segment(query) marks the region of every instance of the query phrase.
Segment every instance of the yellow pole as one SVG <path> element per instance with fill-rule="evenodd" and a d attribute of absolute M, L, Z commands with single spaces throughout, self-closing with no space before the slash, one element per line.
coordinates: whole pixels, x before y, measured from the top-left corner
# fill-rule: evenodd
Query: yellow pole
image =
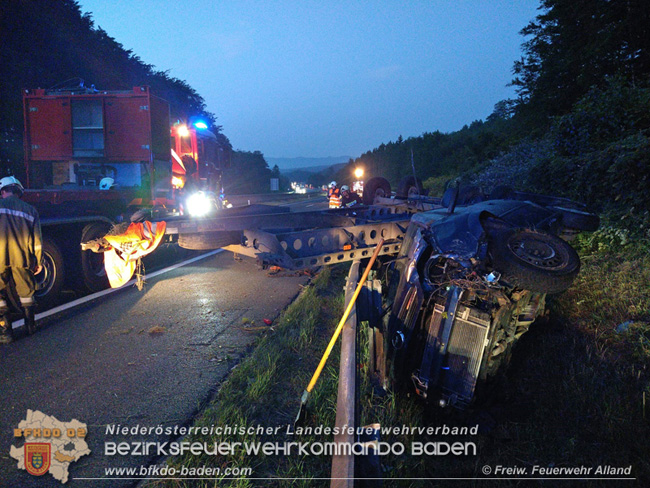
<path fill-rule="evenodd" d="M 384 239 L 381 239 L 378 244 L 369 262 L 346 309 L 331 339 L 319 364 L 306 389 L 307 394 L 311 392 L 315 385 L 336 342 L 360 292 L 362 287 L 365 282 L 374 263 L 384 243 Z"/>

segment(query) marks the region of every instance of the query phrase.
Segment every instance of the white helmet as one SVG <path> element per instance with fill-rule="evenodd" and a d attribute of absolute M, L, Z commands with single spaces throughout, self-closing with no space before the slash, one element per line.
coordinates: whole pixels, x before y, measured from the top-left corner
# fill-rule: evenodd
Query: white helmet
<path fill-rule="evenodd" d="M 341 191 L 349 191 L 350 189 L 348 185 L 345 185 L 341 186 Z"/>
<path fill-rule="evenodd" d="M 109 177 L 105 177 L 100 180 L 99 187 L 100 190 L 109 190 L 113 185 L 115 181 L 113 178 Z"/>
<path fill-rule="evenodd" d="M 332 181 L 329 185 L 330 188 L 333 188 L 337 186 L 337 185 L 336 181 Z"/>
<path fill-rule="evenodd" d="M 5 188 L 11 186 L 16 186 L 19 188 L 21 192 L 25 190 L 23 186 L 18 179 L 13 176 L 6 176 L 8 177 L 1 178 L 0 181 L 0 191 Z"/>

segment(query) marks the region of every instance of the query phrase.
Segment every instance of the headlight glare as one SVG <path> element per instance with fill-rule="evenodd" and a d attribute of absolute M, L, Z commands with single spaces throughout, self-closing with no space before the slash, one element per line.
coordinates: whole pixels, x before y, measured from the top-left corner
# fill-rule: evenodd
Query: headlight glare
<path fill-rule="evenodd" d="M 207 215 L 210 211 L 211 207 L 211 200 L 205 193 L 201 192 L 197 192 L 189 196 L 186 201 L 187 210 L 190 215 L 196 217 L 201 217 Z"/>

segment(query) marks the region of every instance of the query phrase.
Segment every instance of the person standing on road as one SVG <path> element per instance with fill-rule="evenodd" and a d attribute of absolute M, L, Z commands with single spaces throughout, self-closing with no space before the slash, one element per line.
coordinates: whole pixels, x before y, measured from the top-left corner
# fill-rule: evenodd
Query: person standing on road
<path fill-rule="evenodd" d="M 37 329 L 35 318 L 35 302 L 33 297 L 36 283 L 34 275 L 39 273 L 42 268 L 42 237 L 39 216 L 36 209 L 20 199 L 24 191 L 22 184 L 13 175 L 0 179 L 0 343 L 8 343 L 12 341 L 12 328 L 9 316 L 6 291 L 12 277 L 22 306 L 24 310 L 25 324 L 29 333 L 34 333 Z"/>
<path fill-rule="evenodd" d="M 329 186 L 328 194 L 329 204 L 329 208 L 341 208 L 341 193 L 335 181 L 332 181 Z"/>

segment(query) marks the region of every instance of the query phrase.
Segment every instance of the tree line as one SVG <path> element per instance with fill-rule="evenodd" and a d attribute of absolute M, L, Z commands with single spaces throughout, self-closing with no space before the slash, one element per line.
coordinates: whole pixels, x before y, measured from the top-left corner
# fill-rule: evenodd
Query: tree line
<path fill-rule="evenodd" d="M 349 183 L 354 166 L 365 167 L 367 177 L 384 176 L 395 186 L 402 177 L 415 173 L 435 192 L 441 191 L 445 182 L 455 178 L 481 184 L 508 184 L 519 189 L 531 189 L 576 197 L 600 208 L 615 201 L 622 207 L 648 210 L 645 188 L 650 181 L 650 10 L 642 0 L 541 0 L 539 15 L 521 30 L 523 41 L 521 59 L 514 61 L 512 86 L 516 88 L 516 97 L 496 103 L 493 112 L 483 121 L 475 121 L 458 131 L 447 133 L 437 131 L 388 142 L 361 155 L 336 174 L 318 175 L 313 180 L 335 179 Z"/>

